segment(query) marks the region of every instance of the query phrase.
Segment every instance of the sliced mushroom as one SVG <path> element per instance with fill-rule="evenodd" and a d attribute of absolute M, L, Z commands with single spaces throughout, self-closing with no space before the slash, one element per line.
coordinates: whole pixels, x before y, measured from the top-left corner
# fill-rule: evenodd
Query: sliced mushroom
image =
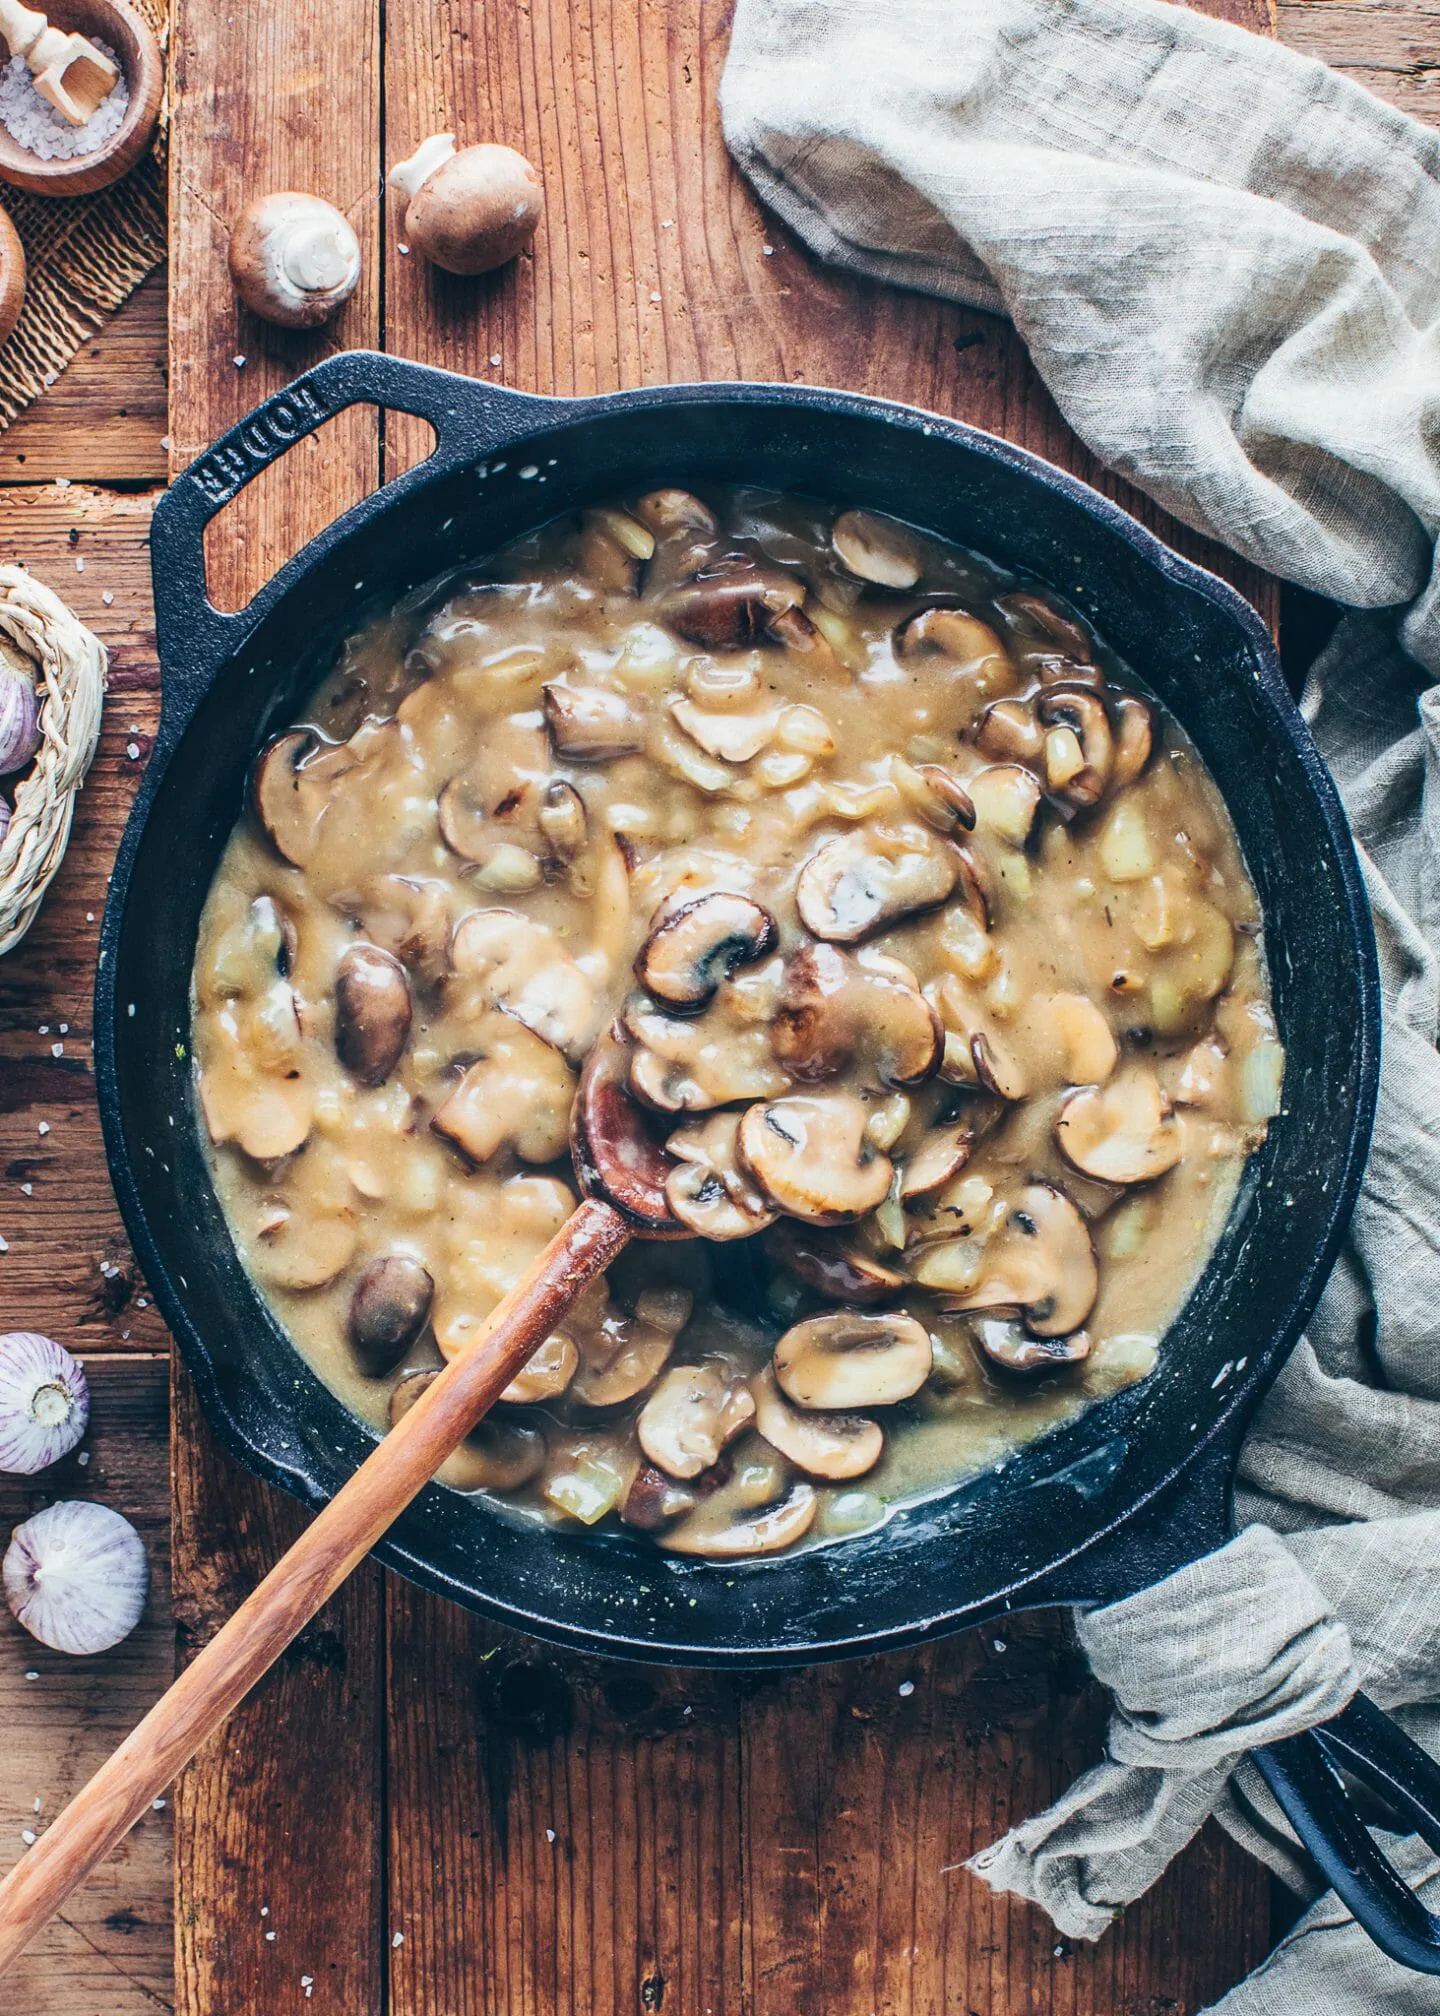
<path fill-rule="evenodd" d="M 770 624 L 769 635 L 795 657 L 798 665 L 808 675 L 828 682 L 848 678 L 848 673 L 826 634 L 804 609 L 793 605 L 781 612 Z"/>
<path fill-rule="evenodd" d="M 404 1050 L 412 1022 L 412 1006 L 407 976 L 398 959 L 374 946 L 359 943 L 349 948 L 338 965 L 335 982 L 335 1044 L 340 1063 L 362 1085 L 378 1086 L 388 1078 Z"/>
<path fill-rule="evenodd" d="M 563 778 L 552 778 L 545 788 L 535 817 L 542 837 L 554 858 L 563 863 L 571 863 L 582 853 L 588 838 L 588 815 L 584 801 L 573 785 Z"/>
<path fill-rule="evenodd" d="M 1030 1089 L 1028 1075 L 1016 1053 L 993 1031 L 976 1030 L 970 1038 L 971 1055 L 979 1082 L 998 1097 L 1013 1104 L 1028 1098 Z"/>
<path fill-rule="evenodd" d="M 506 848 L 525 854 L 524 888 L 537 887 L 542 877 L 541 864 L 527 843 L 534 831 L 530 788 L 525 782 L 508 786 L 495 809 L 487 806 L 483 781 L 463 770 L 447 782 L 437 799 L 437 822 L 444 842 L 463 860 L 482 865 L 489 863 L 499 849 Z"/>
<path fill-rule="evenodd" d="M 301 1036 L 294 996 L 287 984 L 278 980 L 256 1001 L 242 1001 L 213 1018 L 200 1075 L 199 1094 L 209 1136 L 217 1146 L 231 1141 L 257 1162 L 275 1161 L 298 1150 L 311 1133 L 315 1094 L 299 1071 Z M 262 1036 L 273 1046 L 267 1055 Z"/>
<path fill-rule="evenodd" d="M 989 705 L 972 728 L 971 737 L 979 750 L 997 763 L 1033 763 L 1040 757 L 1044 744 L 1044 733 L 1036 718 L 1032 701 L 1003 697 Z"/>
<path fill-rule="evenodd" d="M 775 705 L 759 707 L 747 712 L 716 712 L 698 706 L 691 698 L 679 697 L 669 702 L 669 710 L 678 727 L 706 754 L 731 764 L 743 764 L 755 757 L 773 741 L 781 719 L 782 709 Z"/>
<path fill-rule="evenodd" d="M 796 901 L 801 920 L 814 937 L 837 943 L 851 944 L 882 927 L 943 902 L 950 894 L 961 872 L 953 849 L 916 829 L 891 830 L 861 827 L 825 842 L 805 863 L 796 882 Z"/>
<path fill-rule="evenodd" d="M 1089 662 L 1093 652 L 1093 642 L 1088 632 L 1077 619 L 1066 614 L 1043 596 L 1035 592 L 1021 591 L 999 598 L 996 605 L 1016 633 L 1023 638 L 1052 643 L 1079 662 Z"/>
<path fill-rule="evenodd" d="M 580 1356 L 574 1340 L 564 1331 L 556 1331 L 546 1338 L 499 1395 L 500 1400 L 508 1404 L 536 1404 L 557 1398 L 568 1390 L 577 1374 Z"/>
<path fill-rule="evenodd" d="M 587 1195 L 602 1196 L 651 1237 L 689 1235 L 670 1210 L 665 1184 L 674 1166 L 627 1089 L 631 1049 L 618 1022 L 602 1033 L 586 1063 L 572 1115 L 571 1146 L 575 1166 Z"/>
<path fill-rule="evenodd" d="M 1070 993 L 1058 993 L 1037 1004 L 1037 1012 L 1043 1024 L 1053 1031 L 1062 1050 L 1065 1081 L 1075 1086 L 1103 1084 L 1112 1074 L 1118 1061 L 1118 1048 L 1109 1024 L 1099 1008 L 1086 996 Z"/>
<path fill-rule="evenodd" d="M 907 1287 L 906 1278 L 832 1231 L 797 1224 L 794 1220 L 780 1219 L 765 1238 L 766 1251 L 785 1270 L 829 1302 L 866 1305 L 892 1301 Z"/>
<path fill-rule="evenodd" d="M 1137 779 L 1149 763 L 1155 740 L 1155 717 L 1152 707 L 1137 694 L 1120 693 L 1113 696 L 1111 704 L 1114 741 L 1114 758 L 1109 785 L 1112 791 L 1121 790 Z"/>
<path fill-rule="evenodd" d="M 1097 804 L 1109 785 L 1114 759 L 1114 741 L 1104 702 L 1094 693 L 1060 688 L 1042 694 L 1036 712 L 1049 731 L 1046 742 L 1047 778 L 1052 794 L 1074 808 L 1084 810 Z M 1064 737 L 1074 748 L 1074 756 L 1067 756 L 1062 770 L 1058 774 L 1051 747 Z"/>
<path fill-rule="evenodd" d="M 782 1551 L 804 1536 L 815 1521 L 819 1501 L 811 1484 L 798 1482 L 782 1502 L 749 1518 L 740 1518 L 723 1527 L 704 1519 L 703 1508 L 660 1536 L 659 1544 L 668 1551 L 701 1558 L 740 1559 Z"/>
<path fill-rule="evenodd" d="M 932 1075 L 940 1058 L 941 1031 L 938 1017 L 923 997 L 913 974 L 899 962 L 871 954 L 864 963 L 828 943 L 806 946 L 786 961 L 784 982 L 771 1026 L 770 1040 L 775 1056 L 791 1076 L 805 1083 L 828 1079 L 850 1064 L 860 1064 L 883 1086 L 912 1087 Z"/>
<path fill-rule="evenodd" d="M 586 1053 L 593 1038 L 597 1007 L 593 985 L 547 925 L 506 907 L 471 911 L 457 923 L 451 943 L 451 965 L 456 985 L 471 992 L 475 1011 L 499 1008 L 546 1042 L 576 1061 Z"/>
<path fill-rule="evenodd" d="M 348 1316 L 349 1340 L 365 1372 L 378 1378 L 391 1371 L 425 1326 L 434 1296 L 434 1279 L 419 1261 L 407 1255 L 389 1255 L 371 1263 L 361 1274 L 352 1293 Z"/>
<path fill-rule="evenodd" d="M 668 487 L 649 492 L 635 504 L 635 516 L 659 539 L 685 534 L 712 537 L 718 528 L 714 515 L 698 497 L 680 488 Z"/>
<path fill-rule="evenodd" d="M 627 1402 L 646 1390 L 663 1370 L 678 1336 L 690 1318 L 694 1299 L 686 1289 L 672 1287 L 647 1290 L 638 1296 L 633 1314 L 608 1309 L 598 1324 L 583 1328 L 571 1322 L 580 1356 L 579 1367 L 570 1389 L 573 1398 L 590 1408 L 606 1408 Z"/>
<path fill-rule="evenodd" d="M 337 1277 L 353 1260 L 358 1242 L 355 1192 L 339 1154 L 322 1140 L 307 1147 L 287 1170 L 284 1197 L 268 1200 L 247 1257 L 257 1277 L 268 1286 L 300 1292 L 321 1288 Z"/>
<path fill-rule="evenodd" d="M 451 932 L 450 891 L 446 883 L 425 878 L 388 875 L 376 878 L 359 910 L 367 936 L 423 979 L 434 983 L 447 968 Z"/>
<path fill-rule="evenodd" d="M 580 761 L 604 761 L 642 751 L 645 738 L 643 720 L 622 696 L 602 688 L 572 688 L 551 682 L 543 687 L 544 714 L 553 744 L 561 755 Z"/>
<path fill-rule="evenodd" d="M 713 650 L 740 649 L 761 642 L 777 616 L 804 601 L 804 585 L 778 568 L 763 569 L 745 554 L 726 555 L 702 567 L 693 579 L 669 595 L 662 610 L 665 622 L 684 639 Z"/>
<path fill-rule="evenodd" d="M 836 518 L 831 535 L 832 548 L 844 567 L 858 579 L 895 590 L 911 589 L 919 581 L 923 567 L 923 552 L 916 535 L 894 521 L 862 510 L 849 510 Z"/>
<path fill-rule="evenodd" d="M 709 1360 L 695 1365 L 674 1366 L 663 1375 L 641 1412 L 635 1427 L 639 1442 L 649 1460 L 672 1477 L 683 1480 L 695 1477 L 715 1463 L 726 1446 L 749 1425 L 755 1416 L 755 1402 L 747 1386 Z"/>
<path fill-rule="evenodd" d="M 249 789 L 251 804 L 269 840 L 283 859 L 300 868 L 308 865 L 314 850 L 318 829 L 339 778 L 355 766 L 356 758 L 346 745 L 323 745 L 312 731 L 301 729 L 278 735 L 262 748 L 251 771 Z"/>
<path fill-rule="evenodd" d="M 760 958 L 773 947 L 777 935 L 774 919 L 765 908 L 746 896 L 718 890 L 687 903 L 664 918 L 651 933 L 636 960 L 635 970 L 643 985 L 660 1000 L 677 1007 L 698 1007 L 709 1001 L 722 981 L 730 977 L 738 966 Z"/>
<path fill-rule="evenodd" d="M 1026 847 L 1042 797 L 1041 783 L 1031 770 L 1014 764 L 1000 764 L 988 768 L 971 777 L 968 786 L 979 828 L 1017 848 Z"/>
<path fill-rule="evenodd" d="M 486 1018 L 478 1033 L 482 1056 L 468 1070 L 432 1118 L 431 1128 L 454 1143 L 473 1163 L 485 1163 L 507 1145 L 524 1161 L 538 1164 L 553 1160 L 564 1151 L 576 1079 L 559 1052 L 515 1018 L 498 1013 Z"/>
<path fill-rule="evenodd" d="M 653 1464 L 641 1463 L 619 1508 L 620 1518 L 627 1525 L 642 1531 L 656 1533 L 696 1505 L 697 1495 L 694 1490 L 675 1481 Z"/>
<path fill-rule="evenodd" d="M 978 1135 L 977 1116 L 972 1112 L 927 1131 L 919 1146 L 903 1163 L 898 1195 L 902 1204 L 909 1205 L 937 1190 L 962 1170 L 970 1158 Z"/>
<path fill-rule="evenodd" d="M 608 513 L 589 511 L 582 514 L 578 549 L 579 569 L 590 584 L 603 593 L 631 597 L 639 594 L 641 559 L 616 535 Z"/>
<path fill-rule="evenodd" d="M 741 1121 L 738 1140 L 740 1161 L 777 1209 L 817 1225 L 851 1222 L 877 1207 L 888 1193 L 892 1166 L 888 1157 L 874 1149 L 866 1135 L 867 1110 L 861 1101 L 846 1092 L 784 1098 L 751 1106 Z"/>
<path fill-rule="evenodd" d="M 1003 686 L 1014 685 L 1014 674 L 1001 641 L 992 628 L 962 608 L 937 604 L 920 611 L 901 624 L 895 633 L 894 648 L 902 659 L 920 656 L 941 656 L 964 668 L 992 665 Z"/>
<path fill-rule="evenodd" d="M 776 1212 L 739 1165 L 737 1139 L 741 1115 L 733 1111 L 715 1114 L 696 1127 L 676 1129 L 667 1140 L 667 1151 L 680 1162 L 666 1180 L 666 1195 L 676 1219 L 699 1235 L 712 1240 L 725 1241 L 749 1236 L 774 1223 Z"/>
<path fill-rule="evenodd" d="M 833 1481 L 853 1479 L 873 1469 L 884 1450 L 884 1433 L 878 1424 L 862 1415 L 797 1410 L 780 1393 L 771 1367 L 765 1366 L 751 1381 L 757 1431 L 796 1467 L 810 1476 Z"/>
<path fill-rule="evenodd" d="M 939 832 L 949 835 L 974 828 L 976 818 L 975 807 L 966 789 L 952 774 L 936 763 L 924 763 L 916 767 L 900 758 L 891 758 L 891 774 L 901 793 L 920 815 Z"/>
<path fill-rule="evenodd" d="M 1067 1336 L 1081 1328 L 1094 1305 L 1099 1285 L 1098 1269 L 1088 1227 L 1072 1201 L 1051 1184 L 1036 1181 L 1023 1187 L 1000 1227 L 985 1244 L 978 1279 L 962 1293 L 947 1300 L 945 1307 L 954 1311 L 1021 1310 L 1028 1328 L 1039 1337 Z"/>
<path fill-rule="evenodd" d="M 893 1405 L 916 1394 L 930 1375 L 933 1354 L 929 1333 L 915 1318 L 902 1312 L 869 1312 L 837 1310 L 806 1319 L 786 1332 L 774 1348 L 773 1369 L 779 1389 L 799 1407 L 829 1411 Z"/>
<path fill-rule="evenodd" d="M 1082 1088 L 1067 1096 L 1055 1124 L 1055 1138 L 1065 1157 L 1081 1172 L 1107 1183 L 1130 1184 L 1151 1181 L 1173 1168 L 1183 1152 L 1183 1134 L 1168 1105 L 1154 1072 L 1141 1065 L 1124 1071 L 1107 1085 Z"/>
<path fill-rule="evenodd" d="M 975 1333 L 985 1357 L 1007 1372 L 1030 1375 L 1080 1363 L 1090 1355 L 1091 1341 L 1087 1331 L 1080 1330 L 1064 1336 L 1033 1336 L 1019 1320 L 998 1315 L 979 1318 L 975 1325 Z"/>
<path fill-rule="evenodd" d="M 622 1014 L 625 1029 L 636 1041 L 628 1079 L 632 1090 L 648 1107 L 661 1112 L 699 1112 L 743 1100 L 770 1097 L 782 1092 L 790 1082 L 773 1055 L 765 1026 L 748 1026 L 726 1013 L 724 1001 L 715 1003 L 703 1015 L 687 1017 L 663 1013 L 639 995 L 631 997 Z"/>

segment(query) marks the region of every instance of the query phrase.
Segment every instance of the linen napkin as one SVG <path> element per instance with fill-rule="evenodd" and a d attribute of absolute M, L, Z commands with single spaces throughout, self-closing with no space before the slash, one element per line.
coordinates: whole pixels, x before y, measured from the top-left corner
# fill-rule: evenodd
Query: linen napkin
<path fill-rule="evenodd" d="M 728 144 L 764 199 L 825 260 L 1011 317 L 1066 418 L 1096 454 L 1184 520 L 1273 571 L 1352 608 L 1312 671 L 1304 706 L 1355 827 L 1380 940 L 1386 1011 L 1380 1108 L 1371 1160 L 1348 1244 L 1310 1329 L 1256 1417 L 1242 1456 L 1237 1539 L 1164 1583 L 1077 1621 L 1092 1666 L 1116 1697 L 1104 1760 L 1053 1806 L 974 1859 L 987 1881 L 1040 1901 L 1067 1934 L 1096 1938 L 1213 1813 L 1304 1895 L 1319 1885 L 1243 1751 L 1332 1715 L 1360 1684 L 1440 1751 L 1440 678 L 1440 138 L 1314 62 L 1236 28 L 1150 0 L 738 0 L 721 100 Z M 1327 1894 L 1259 1971 L 1218 2005 L 1230 2016 L 1437 2011 L 1440 1987 L 1385 1960 Z M 1385 1843 L 1440 1910 L 1440 1860 L 1413 1837 Z"/>

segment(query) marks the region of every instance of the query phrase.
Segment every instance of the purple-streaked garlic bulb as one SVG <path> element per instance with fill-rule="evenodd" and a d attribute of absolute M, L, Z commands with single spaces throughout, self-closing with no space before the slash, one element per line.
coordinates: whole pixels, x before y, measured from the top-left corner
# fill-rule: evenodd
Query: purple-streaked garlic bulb
<path fill-rule="evenodd" d="M 6 639 L 0 635 L 0 775 L 10 774 L 24 767 L 35 754 L 40 742 L 39 701 L 35 664 Z"/>
<path fill-rule="evenodd" d="M 13 808 L 7 799 L 0 795 L 0 845 L 4 841 L 13 817 Z"/>
<path fill-rule="evenodd" d="M 119 1644 L 139 1623 L 148 1594 L 149 1568 L 143 1543 L 132 1524 L 113 1509 L 88 1501 L 64 1501 L 48 1507 L 15 1529 L 0 1570 L 7 1604 L 19 1623 L 34 1637 L 55 1650 L 77 1655 L 96 1654 Z"/>
<path fill-rule="evenodd" d="M 63 1347 L 39 1333 L 16 1331 L 0 1335 L 0 1472 L 29 1475 L 46 1468 L 74 1449 L 84 1435 L 89 1415 L 88 1385 L 83 1368 Z"/>

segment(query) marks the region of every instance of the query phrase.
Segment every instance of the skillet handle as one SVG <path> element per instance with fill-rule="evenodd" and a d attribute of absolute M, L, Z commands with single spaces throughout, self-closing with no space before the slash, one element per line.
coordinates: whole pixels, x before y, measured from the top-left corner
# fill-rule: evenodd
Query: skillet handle
<path fill-rule="evenodd" d="M 1362 1928 L 1381 1949 L 1405 1968 L 1440 1975 L 1440 1918 L 1430 1912 L 1377 1846 L 1347 1792 L 1340 1774 L 1341 1766 L 1375 1790 L 1432 1849 L 1440 1854 L 1440 1766 L 1367 1696 L 1358 1693 L 1339 1715 L 1309 1731 L 1255 1751 L 1252 1758 L 1309 1854 Z"/>
<path fill-rule="evenodd" d="M 271 603 L 289 571 L 288 567 L 262 588 L 244 611 L 229 615 L 214 609 L 207 592 L 203 534 L 209 521 L 261 471 L 336 414 L 355 404 L 371 404 L 427 419 L 436 431 L 436 449 L 423 463 L 392 480 L 345 515 L 351 526 L 390 502 L 397 492 L 456 462 L 481 458 L 532 431 L 538 410 L 551 414 L 561 404 L 376 352 L 354 351 L 331 355 L 262 403 L 177 476 L 152 517 L 151 549 L 159 646 L 166 669 L 167 698 L 183 710 Z"/>

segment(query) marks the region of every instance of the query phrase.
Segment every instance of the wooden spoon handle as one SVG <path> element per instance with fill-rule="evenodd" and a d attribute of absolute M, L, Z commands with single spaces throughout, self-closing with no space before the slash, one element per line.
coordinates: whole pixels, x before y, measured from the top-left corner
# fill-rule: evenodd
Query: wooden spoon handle
<path fill-rule="evenodd" d="M 592 1199 L 583 1202 L 495 1311 L 468 1351 L 449 1364 L 237 1611 L 0 1885 L 0 1975 L 88 1873 L 109 1853 L 316 1613 L 474 1426 L 592 1278 L 611 1263 L 632 1236 L 626 1220 L 606 1202 Z"/>

